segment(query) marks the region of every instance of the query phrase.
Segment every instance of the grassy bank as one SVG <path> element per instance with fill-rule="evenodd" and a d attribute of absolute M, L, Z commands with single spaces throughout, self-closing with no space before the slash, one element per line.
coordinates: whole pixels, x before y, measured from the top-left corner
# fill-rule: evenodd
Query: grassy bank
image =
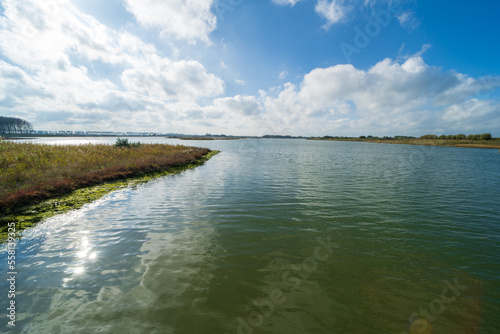
<path fill-rule="evenodd" d="M 323 137 L 318 137 L 309 139 L 314 140 L 343 141 L 352 141 L 374 143 L 399 144 L 413 145 L 436 146 L 459 147 L 481 148 L 500 149 L 500 138 L 495 138 L 488 140 L 458 140 L 436 139 L 408 138 L 387 139 L 381 138 L 345 138 Z"/>
<path fill-rule="evenodd" d="M 116 189 L 140 182 L 144 182 L 154 177 L 180 171 L 200 165 L 216 152 L 201 148 L 155 144 L 143 144 L 136 147 L 121 147 L 91 144 L 75 146 L 65 145 L 57 146 L 0 141 L 0 230 L 4 228 L 8 222 L 16 222 L 18 229 L 31 225 L 44 218 L 82 205 Z"/>

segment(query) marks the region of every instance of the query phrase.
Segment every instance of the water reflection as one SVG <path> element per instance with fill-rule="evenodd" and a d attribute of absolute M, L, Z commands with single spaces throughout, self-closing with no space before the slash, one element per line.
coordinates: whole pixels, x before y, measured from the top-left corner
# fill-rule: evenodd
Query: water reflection
<path fill-rule="evenodd" d="M 436 148 L 408 152 L 404 146 L 282 140 L 248 140 L 220 142 L 183 142 L 173 139 L 153 138 L 157 141 L 210 147 L 224 151 L 206 165 L 179 175 L 166 177 L 135 188 L 118 191 L 77 211 L 53 218 L 26 232 L 19 245 L 19 320 L 17 328 L 21 333 L 121 333 L 310 333 L 400 333 L 418 329 L 414 313 L 421 319 L 424 311 L 429 313 L 428 321 L 436 333 L 498 332 L 497 316 L 500 311 L 500 252 L 498 200 L 500 156 L 480 150 L 463 151 L 451 148 Z M 445 281 L 454 282 L 455 277 L 463 288 L 451 303 L 441 301 Z M 446 292 L 447 301 L 453 296 Z"/>
<path fill-rule="evenodd" d="M 95 261 L 97 258 L 97 251 L 95 251 L 90 243 L 89 238 L 90 231 L 81 231 L 80 243 L 75 247 L 77 250 L 75 260 L 72 264 L 70 264 L 65 272 L 68 276 L 63 279 L 63 288 L 68 287 L 67 283 L 71 281 L 81 275 L 85 274 L 85 269 L 89 262 Z M 75 241 L 78 242 L 78 236 Z"/>

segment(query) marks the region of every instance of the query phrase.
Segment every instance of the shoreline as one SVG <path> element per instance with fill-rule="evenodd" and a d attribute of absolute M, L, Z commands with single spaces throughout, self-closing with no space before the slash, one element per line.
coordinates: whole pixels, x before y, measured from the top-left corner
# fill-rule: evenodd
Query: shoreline
<path fill-rule="evenodd" d="M 243 137 L 179 137 L 177 139 L 189 141 L 188 140 L 212 141 L 221 140 L 239 140 L 245 138 Z"/>
<path fill-rule="evenodd" d="M 385 144 L 408 145 L 433 146 L 448 147 L 473 148 L 490 149 L 500 149 L 500 140 L 479 140 L 475 141 L 471 140 L 456 140 L 434 139 L 371 139 L 349 138 L 308 138 L 308 140 L 329 141 L 352 142 L 375 143 Z"/>
<path fill-rule="evenodd" d="M 189 162 L 179 166 L 170 166 L 156 171 L 140 174 L 131 175 L 131 176 L 119 179 L 107 181 L 84 187 L 78 188 L 64 195 L 51 197 L 36 203 L 31 204 L 15 209 L 14 212 L 0 215 L 0 243 L 4 243 L 7 239 L 9 226 L 15 223 L 16 236 L 19 237 L 21 232 L 26 229 L 34 226 L 45 219 L 80 208 L 87 204 L 97 200 L 114 191 L 140 185 L 150 181 L 161 177 L 180 173 L 187 170 L 195 168 L 202 165 L 211 158 L 221 152 L 212 150 L 193 162 Z"/>

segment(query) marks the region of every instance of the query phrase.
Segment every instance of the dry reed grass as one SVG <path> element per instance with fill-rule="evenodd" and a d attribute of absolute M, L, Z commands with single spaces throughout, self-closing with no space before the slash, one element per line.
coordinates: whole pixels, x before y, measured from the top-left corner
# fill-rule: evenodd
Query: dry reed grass
<path fill-rule="evenodd" d="M 0 140 L 0 214 L 7 214 L 21 207 L 39 202 L 46 199 L 64 195 L 76 189 L 101 183 L 161 171 L 173 167 L 178 167 L 192 163 L 208 153 L 209 149 L 159 144 L 143 144 L 138 147 L 130 148 L 121 148 L 109 145 L 99 144 L 89 144 L 76 146 L 70 145 L 50 145 L 27 143 L 17 143 Z"/>

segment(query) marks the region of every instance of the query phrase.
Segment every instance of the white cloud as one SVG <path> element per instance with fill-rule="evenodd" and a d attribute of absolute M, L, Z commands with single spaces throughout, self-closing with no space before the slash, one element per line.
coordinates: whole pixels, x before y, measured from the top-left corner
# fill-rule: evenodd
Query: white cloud
<path fill-rule="evenodd" d="M 216 27 L 217 23 L 216 16 L 210 11 L 215 0 L 170 0 L 166 1 L 162 0 L 125 0 L 127 8 L 136 18 L 138 22 L 147 27 L 158 28 L 166 36 L 173 36 L 177 38 L 192 41 L 200 40 L 209 43 L 209 35 Z"/>
<path fill-rule="evenodd" d="M 481 119 L 485 116 L 500 111 L 500 106 L 491 104 L 491 101 L 482 101 L 476 98 L 473 98 L 463 103 L 450 105 L 449 107 L 445 108 L 444 112 L 443 119 L 448 122 L 461 122 L 470 121 L 474 119 Z"/>
<path fill-rule="evenodd" d="M 406 134 L 422 134 L 444 127 L 458 131 L 485 132 L 500 128 L 500 108 L 492 93 L 500 87 L 500 77 L 475 78 L 453 71 L 448 71 L 426 64 L 421 57 L 428 47 L 424 45 L 421 51 L 398 61 L 386 58 L 367 70 L 358 69 L 351 65 L 339 65 L 315 69 L 306 74 L 300 83 L 288 83 L 253 96 L 246 95 L 224 96 L 225 85 L 222 79 L 208 70 L 199 61 L 183 58 L 181 51 L 172 59 L 164 56 L 155 46 L 124 30 L 119 31 L 104 25 L 91 16 L 84 14 L 66 0 L 2 0 L 3 11 L 0 21 L 0 114 L 25 116 L 39 129 L 112 130 L 142 130 L 193 133 L 275 134 L 334 135 L 378 134 L 383 135 Z M 211 30 L 210 1 L 180 1 L 180 14 L 194 17 L 191 21 L 206 28 L 195 33 L 176 21 L 160 24 L 157 17 L 149 19 L 144 4 L 128 1 L 130 11 L 133 6 L 146 25 L 159 28 L 165 34 L 174 33 L 168 29 L 178 29 L 177 39 L 207 41 Z M 319 0 L 317 7 L 330 22 L 341 20 L 346 10 L 343 2 Z M 178 0 L 166 4 L 147 0 L 160 13 Z M 288 77 L 288 71 L 274 73 L 282 80 Z M 213 67 L 228 69 L 227 65 L 219 60 Z M 243 85 L 245 81 L 238 79 L 235 83 Z M 194 10 L 195 4 L 201 4 L 201 8 Z"/>
<path fill-rule="evenodd" d="M 280 5 L 289 5 L 293 6 L 301 0 L 272 0 L 273 3 Z"/>
<path fill-rule="evenodd" d="M 277 95 L 264 97 L 264 104 L 268 120 L 273 127 L 281 131 L 308 134 L 339 134 L 343 135 L 364 134 L 371 132 L 383 134 L 412 133 L 429 132 L 444 119 L 451 128 L 455 120 L 474 119 L 476 124 L 482 123 L 491 130 L 493 126 L 487 124 L 486 119 L 500 110 L 498 102 L 490 100 L 479 100 L 474 97 L 486 92 L 492 92 L 500 87 L 500 77 L 481 78 L 477 79 L 458 73 L 427 65 L 420 57 L 413 57 L 400 64 L 387 58 L 366 71 L 360 70 L 350 65 L 338 65 L 326 68 L 317 68 L 305 75 L 300 87 L 290 83 L 285 84 Z"/>
<path fill-rule="evenodd" d="M 215 99 L 213 102 L 213 107 L 216 109 L 228 114 L 233 114 L 235 113 L 244 116 L 254 116 L 258 115 L 262 112 L 262 108 L 259 102 L 256 97 L 252 96 L 245 96 L 237 95 L 234 97 L 230 97 Z"/>
<path fill-rule="evenodd" d="M 9 97 L 12 99 L 22 98 L 28 96 L 41 96 L 45 95 L 42 85 L 34 80 L 21 69 L 4 61 L 0 60 L 0 90 L 5 98 Z"/>
<path fill-rule="evenodd" d="M 123 84 L 128 90 L 137 92 L 141 94 L 153 96 L 167 100 L 176 100 L 186 98 L 213 97 L 217 96 L 223 93 L 224 89 L 224 85 L 221 79 L 214 75 L 207 73 L 205 68 L 198 62 L 194 61 L 183 61 L 173 62 L 167 59 L 160 59 L 140 68 L 133 68 L 125 70 L 121 77 Z"/>
<path fill-rule="evenodd" d="M 224 93 L 224 82 L 217 76 L 208 72 L 200 62 L 188 59 L 174 61 L 162 56 L 154 46 L 127 32 L 114 30 L 102 24 L 91 16 L 84 14 L 65 0 L 30 0 L 25 1 L 3 0 L 4 13 L 0 18 L 0 52 L 5 60 L 0 62 L 0 90 L 5 93 L 0 96 L 0 114 L 13 114 L 22 109 L 37 128 L 56 129 L 91 129 L 95 127 L 108 130 L 135 129 L 153 116 L 136 119 L 136 115 L 148 112 L 159 120 L 149 123 L 147 127 L 160 130 L 174 119 L 181 119 L 186 105 L 192 106 L 196 100 L 216 97 Z M 179 103 L 190 99 L 193 104 Z M 107 70 L 101 74 L 99 67 Z M 180 107 L 178 115 L 173 111 Z M 136 120 L 130 123 L 124 119 Z M 169 115 L 168 119 L 161 115 Z"/>
<path fill-rule="evenodd" d="M 346 15 L 349 10 L 349 6 L 344 5 L 344 0 L 318 0 L 315 6 L 315 11 L 322 17 L 328 21 L 322 28 L 328 29 L 334 24 L 339 22 L 344 19 Z M 272 0 L 272 2 L 278 5 L 284 6 L 288 5 L 293 6 L 302 0 Z M 365 2 L 365 6 L 367 5 Z"/>
<path fill-rule="evenodd" d="M 413 54 L 409 55 L 402 54 L 405 47 L 405 43 L 403 43 L 398 51 L 398 58 L 401 59 L 418 58 L 422 57 L 423 54 L 433 46 L 429 44 L 424 44 L 421 48 L 421 50 Z"/>
<path fill-rule="evenodd" d="M 349 10 L 349 7 L 343 5 L 343 0 L 318 0 L 318 1 L 315 7 L 316 12 L 327 20 L 327 22 L 324 26 L 325 29 L 328 29 L 332 25 L 339 22 L 344 19 L 346 15 Z"/>
<path fill-rule="evenodd" d="M 235 79 L 235 83 L 241 86 L 245 86 L 246 85 L 246 81 L 245 81 L 241 79 Z"/>
<path fill-rule="evenodd" d="M 453 130 L 455 130 L 454 133 L 461 132 L 470 133 L 483 132 L 488 131 L 493 132 L 499 128 L 500 128 L 500 106 L 497 102 L 486 100 L 480 100 L 476 98 L 474 98 L 459 104 L 454 104 L 444 109 L 443 119 L 447 127 Z"/>
<path fill-rule="evenodd" d="M 408 10 L 395 15 L 398 20 L 401 26 L 410 30 L 412 30 L 416 28 L 420 25 L 420 22 L 413 11 L 409 10 Z"/>
<path fill-rule="evenodd" d="M 333 25 L 346 20 L 349 14 L 353 13 L 354 9 L 358 11 L 364 12 L 367 17 L 373 17 L 376 12 L 376 8 L 388 11 L 397 18 L 401 26 L 409 30 L 415 29 L 420 25 L 420 21 L 414 11 L 410 9 L 403 9 L 404 1 L 380 0 L 353 0 L 349 1 L 345 0 L 317 0 L 315 6 L 315 10 L 317 14 L 327 20 L 323 27 L 326 31 Z M 284 6 L 287 5 L 293 6 L 301 0 L 272 0 L 273 3 Z"/>

